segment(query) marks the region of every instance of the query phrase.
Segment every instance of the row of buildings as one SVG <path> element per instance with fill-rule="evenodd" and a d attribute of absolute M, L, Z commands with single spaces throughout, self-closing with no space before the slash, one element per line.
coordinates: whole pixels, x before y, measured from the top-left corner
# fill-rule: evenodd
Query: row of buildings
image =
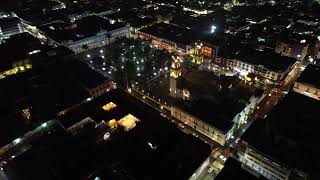
<path fill-rule="evenodd" d="M 293 89 L 284 99 L 280 101 L 265 119 L 257 119 L 245 133 L 242 138 L 245 143 L 245 149 L 243 152 L 239 151 L 238 154 L 240 160 L 245 167 L 246 165 L 252 173 L 260 174 L 269 179 L 279 179 L 283 180 L 292 179 L 319 179 L 319 174 L 314 163 L 319 160 L 316 150 L 317 144 L 317 139 L 319 139 L 319 135 L 317 132 L 317 120 L 320 103 L 319 98 L 319 89 L 320 85 L 317 76 L 319 76 L 320 68 L 314 65 L 309 65 L 295 83 Z"/>
<path fill-rule="evenodd" d="M 10 38 L 10 36 L 24 32 L 24 23 L 13 13 L 12 12 L 0 11 L 0 44 L 6 39 Z"/>
<path fill-rule="evenodd" d="M 118 22 L 112 22 L 100 16 L 93 15 L 91 16 L 87 16 L 73 22 L 63 22 L 65 21 L 54 22 L 38 27 L 41 33 L 48 38 L 49 44 L 60 44 L 65 46 L 69 48 L 76 53 L 84 52 L 90 49 L 107 45 L 115 41 L 116 39 L 125 37 L 129 38 L 131 28 L 129 24 Z"/>

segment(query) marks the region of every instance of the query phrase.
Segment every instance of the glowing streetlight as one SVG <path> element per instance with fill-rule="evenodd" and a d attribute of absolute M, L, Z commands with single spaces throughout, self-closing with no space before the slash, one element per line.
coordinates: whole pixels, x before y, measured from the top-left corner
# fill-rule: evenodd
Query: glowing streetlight
<path fill-rule="evenodd" d="M 216 30 L 218 28 L 214 25 L 212 25 L 211 28 L 210 33 L 214 33 Z"/>
<path fill-rule="evenodd" d="M 21 142 L 21 138 L 18 138 L 14 140 L 15 145 L 16 144 L 19 144 Z"/>
<path fill-rule="evenodd" d="M 47 127 L 47 123 L 46 122 L 42 124 L 41 127 L 43 128 Z"/>

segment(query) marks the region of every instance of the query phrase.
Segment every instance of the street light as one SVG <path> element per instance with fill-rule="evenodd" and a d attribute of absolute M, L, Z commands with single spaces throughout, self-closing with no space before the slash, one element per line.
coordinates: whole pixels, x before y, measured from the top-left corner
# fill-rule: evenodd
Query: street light
<path fill-rule="evenodd" d="M 14 144 L 19 144 L 21 142 L 21 138 L 18 138 L 14 140 Z"/>
<path fill-rule="evenodd" d="M 41 127 L 43 128 L 47 127 L 47 123 L 46 122 L 42 124 Z"/>
<path fill-rule="evenodd" d="M 212 24 L 210 33 L 214 33 L 216 30 L 217 28 L 214 24 L 213 26 Z"/>

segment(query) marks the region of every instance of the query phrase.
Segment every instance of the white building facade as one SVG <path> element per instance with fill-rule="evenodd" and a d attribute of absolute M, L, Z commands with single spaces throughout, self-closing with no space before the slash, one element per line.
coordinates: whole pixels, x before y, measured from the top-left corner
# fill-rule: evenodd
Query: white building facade
<path fill-rule="evenodd" d="M 277 82 L 283 79 L 287 73 L 288 73 L 289 69 L 284 72 L 279 72 L 270 70 L 261 65 L 256 65 L 252 64 L 242 61 L 234 59 L 225 59 L 226 63 L 226 67 L 231 69 L 241 74 L 242 75 L 246 75 L 250 73 L 253 73 L 271 81 L 276 82 Z"/>
<path fill-rule="evenodd" d="M 171 108 L 171 115 L 176 118 L 183 122 L 187 125 L 193 128 L 199 132 L 205 135 L 218 143 L 223 146 L 226 144 L 229 139 L 233 138 L 233 135 L 236 130 L 240 128 L 247 123 L 247 121 L 249 117 L 252 113 L 256 107 L 258 103 L 262 100 L 264 96 L 258 97 L 252 96 L 249 101 L 246 107 L 240 112 L 232 119 L 233 124 L 228 131 L 224 132 L 223 132 L 216 127 L 214 127 L 211 125 L 203 121 L 198 118 L 193 116 L 177 107 L 173 106 Z"/>
<path fill-rule="evenodd" d="M 239 157 L 239 160 L 245 165 L 250 168 L 250 170 L 263 176 L 270 180 L 288 180 L 291 170 L 285 167 L 280 165 L 268 158 L 267 158 L 259 152 L 248 146 L 247 145 L 245 152 L 240 152 L 238 153 Z"/>
<path fill-rule="evenodd" d="M 73 51 L 76 53 L 84 52 L 84 51 L 98 47 L 104 46 L 114 42 L 118 38 L 125 37 L 129 38 L 130 36 L 130 25 L 129 25 L 124 26 L 124 27 L 110 31 L 106 31 L 104 30 L 98 33 L 94 36 L 86 38 L 76 41 L 68 41 L 61 44 L 63 44 L 68 47 Z M 88 47 L 88 49 L 84 49 L 84 45 Z"/>
<path fill-rule="evenodd" d="M 313 86 L 306 83 L 299 82 L 295 82 L 293 89 L 296 92 L 318 100 L 320 100 L 320 88 L 318 87 Z"/>

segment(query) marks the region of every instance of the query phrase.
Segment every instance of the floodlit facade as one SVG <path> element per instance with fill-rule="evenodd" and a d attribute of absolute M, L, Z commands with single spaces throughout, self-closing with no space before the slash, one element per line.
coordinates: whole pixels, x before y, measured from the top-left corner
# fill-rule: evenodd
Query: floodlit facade
<path fill-rule="evenodd" d="M 62 43 L 64 44 L 76 53 L 79 53 L 84 51 L 83 47 L 87 45 L 88 49 L 92 49 L 98 47 L 104 46 L 114 42 L 118 38 L 125 37 L 129 38 L 130 36 L 130 28 L 132 28 L 128 25 L 124 26 L 124 27 L 110 31 L 106 31 L 104 30 L 98 33 L 94 36 L 86 38 L 76 41 L 69 41 Z"/>
<path fill-rule="evenodd" d="M 172 106 L 171 109 L 171 115 L 176 118 L 180 120 L 191 127 L 205 135 L 212 139 L 218 143 L 223 146 L 226 142 L 226 138 L 228 133 L 225 134 L 225 133 L 214 127 L 195 117 L 180 109 L 176 107 Z"/>
<path fill-rule="evenodd" d="M 0 79 L 2 79 L 8 76 L 13 75 L 15 74 L 24 72 L 30 69 L 32 69 L 32 64 L 30 60 L 28 59 L 24 60 L 23 60 L 16 62 L 15 61 L 12 65 L 12 69 L 8 69 L 2 72 L 0 72 Z"/>
<path fill-rule="evenodd" d="M 266 79 L 268 79 L 272 81 L 279 81 L 284 78 L 287 73 L 287 71 L 285 72 L 278 72 L 270 70 L 261 65 L 256 65 L 245 62 L 239 60 L 231 59 L 233 60 L 227 59 L 226 60 L 226 67 L 230 68 L 234 70 L 244 76 L 250 73 L 253 73 L 261 76 Z"/>
<path fill-rule="evenodd" d="M 118 121 L 119 122 L 117 123 L 125 129 L 125 131 L 129 131 L 135 127 L 136 127 L 136 123 L 139 122 L 140 122 L 140 120 L 134 116 L 130 114 L 127 115 Z"/>
<path fill-rule="evenodd" d="M 108 103 L 102 107 L 105 111 L 109 111 L 117 107 L 117 105 L 115 104 L 116 103 L 110 102 Z"/>
<path fill-rule="evenodd" d="M 183 96 L 183 91 L 178 89 L 177 86 L 177 82 L 180 77 L 181 77 L 182 73 L 181 66 L 179 60 L 180 59 L 176 59 L 173 57 L 174 58 L 173 62 L 171 66 L 170 73 L 170 87 L 169 92 L 170 90 L 170 96 L 173 97 L 178 98 Z"/>
<path fill-rule="evenodd" d="M 257 151 L 249 147 L 247 147 L 244 153 L 238 153 L 238 154 L 240 158 L 239 159 L 242 163 L 250 168 L 250 170 L 262 175 L 263 176 L 271 180 L 288 180 L 290 174 L 290 170 L 285 167 L 280 165 L 273 161 L 267 158 L 263 155 Z"/>
<path fill-rule="evenodd" d="M 312 98 L 318 100 L 320 100 L 320 82 L 317 78 L 320 74 L 320 67 L 316 65 L 311 65 L 311 64 L 307 66 L 303 72 L 296 81 L 293 88 L 294 91 L 301 94 Z"/>
<path fill-rule="evenodd" d="M 293 89 L 296 92 L 307 96 L 315 99 L 320 100 L 320 88 L 318 87 L 313 86 L 308 84 L 299 82 L 295 82 Z"/>
<path fill-rule="evenodd" d="M 18 18 L 14 17 L 12 18 L 5 18 L 1 19 L 0 17 L 0 45 L 2 40 L 7 39 L 11 36 L 15 35 L 16 34 L 22 33 L 24 30 L 23 24 L 22 23 Z"/>
<path fill-rule="evenodd" d="M 261 95 L 263 96 L 258 97 L 252 96 L 249 101 L 248 105 L 239 113 L 232 119 L 233 124 L 228 130 L 224 131 L 221 130 L 217 127 L 215 127 L 200 119 L 192 115 L 177 107 L 173 106 L 171 106 L 171 115 L 176 118 L 203 134 L 215 141 L 221 145 L 224 146 L 229 139 L 233 136 L 235 130 L 239 129 L 242 125 L 246 124 L 248 119 L 250 115 L 265 96 L 265 94 Z"/>
<path fill-rule="evenodd" d="M 101 96 L 103 94 L 113 89 L 114 85 L 113 86 L 113 81 L 111 80 L 106 80 L 106 81 L 102 83 L 95 87 L 89 88 L 87 88 L 88 93 L 89 91 L 90 96 L 95 97 Z"/>
<path fill-rule="evenodd" d="M 298 44 L 293 44 L 282 42 L 278 43 L 277 43 L 276 47 L 275 52 L 284 56 L 295 58 L 299 60 L 303 60 L 306 56 L 308 52 L 308 49 L 309 45 L 307 44 L 302 43 Z"/>

